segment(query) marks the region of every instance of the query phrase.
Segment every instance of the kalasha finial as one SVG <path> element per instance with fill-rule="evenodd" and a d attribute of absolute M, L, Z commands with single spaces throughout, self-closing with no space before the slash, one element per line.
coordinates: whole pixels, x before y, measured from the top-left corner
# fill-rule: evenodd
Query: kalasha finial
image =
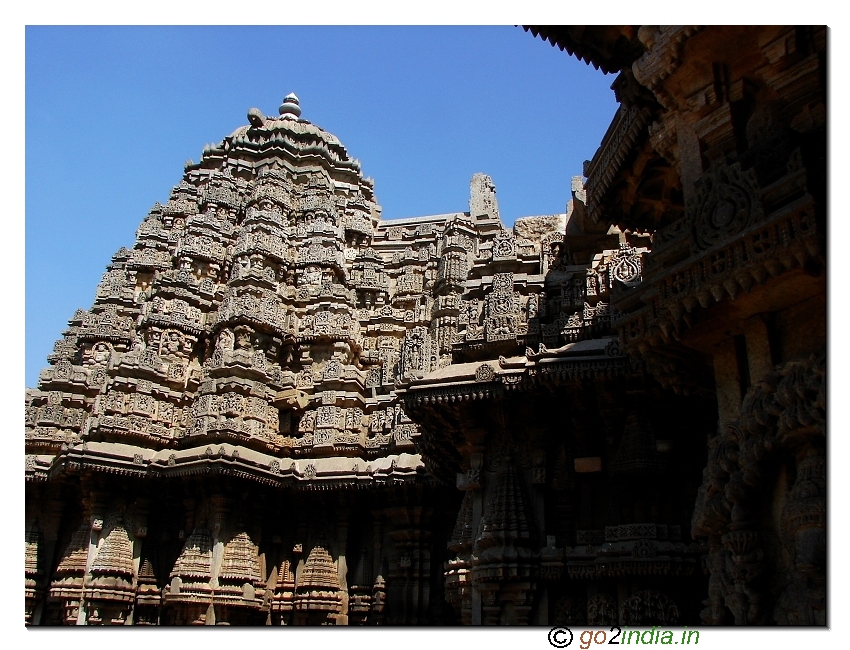
<path fill-rule="evenodd" d="M 279 108 L 279 113 L 282 118 L 287 119 L 297 119 L 301 114 L 301 109 L 299 105 L 299 98 L 293 93 L 289 93 L 284 99 Z"/>

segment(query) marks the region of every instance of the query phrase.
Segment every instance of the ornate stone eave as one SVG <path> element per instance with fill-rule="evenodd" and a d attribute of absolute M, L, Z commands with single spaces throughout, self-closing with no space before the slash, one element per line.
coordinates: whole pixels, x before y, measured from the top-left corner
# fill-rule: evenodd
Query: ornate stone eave
<path fill-rule="evenodd" d="M 550 26 L 524 25 L 522 29 L 579 59 L 607 74 L 627 67 L 645 51 L 644 46 L 637 37 L 639 26 L 574 26 L 568 25 Z"/>
<path fill-rule="evenodd" d="M 603 200 L 638 141 L 646 138 L 645 129 L 652 119 L 653 113 L 648 107 L 637 105 L 627 106 L 622 104 L 617 111 L 603 138 L 602 143 L 590 162 L 585 164 L 583 172 L 587 180 L 586 185 L 588 212 L 594 223 L 605 221 L 603 213 Z"/>
<path fill-rule="evenodd" d="M 143 478 L 172 477 L 212 474 L 230 475 L 267 485 L 300 490 L 323 490 L 343 487 L 356 489 L 383 486 L 387 484 L 416 482 L 424 479 L 419 455 L 406 453 L 384 456 L 371 460 L 358 457 L 343 457 L 306 459 L 280 458 L 237 445 L 219 444 L 180 450 L 155 451 L 118 443 L 100 442 L 89 442 L 84 444 L 71 446 L 54 456 L 42 455 L 30 455 L 26 457 L 26 481 L 37 481 L 68 472 L 91 471 Z"/>
<path fill-rule="evenodd" d="M 541 383 L 556 383 L 626 374 L 631 371 L 632 360 L 623 354 L 617 337 L 606 337 L 572 343 L 553 350 L 540 343 L 537 353 L 527 347 L 525 355 L 510 358 L 500 357 L 498 361 L 473 362 L 451 365 L 413 380 L 407 387 L 397 391 L 408 406 L 412 406 L 497 398 L 503 395 L 505 390 L 531 389 Z"/>

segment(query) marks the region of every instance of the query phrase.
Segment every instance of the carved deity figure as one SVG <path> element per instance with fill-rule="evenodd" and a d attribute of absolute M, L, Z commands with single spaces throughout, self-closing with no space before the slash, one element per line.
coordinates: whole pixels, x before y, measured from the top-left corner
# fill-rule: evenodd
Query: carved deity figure
<path fill-rule="evenodd" d="M 242 327 L 239 327 L 235 333 L 235 348 L 241 350 L 252 350 L 252 338 L 250 329 Z"/>
<path fill-rule="evenodd" d="M 108 344 L 102 341 L 94 344 L 89 353 L 84 361 L 84 365 L 107 365 L 110 356 L 111 350 Z"/>
<path fill-rule="evenodd" d="M 234 336 L 232 331 L 226 328 L 219 333 L 216 349 L 223 351 L 232 351 L 234 347 Z"/>
<path fill-rule="evenodd" d="M 163 339 L 161 345 L 161 356 L 168 358 L 180 357 L 183 350 L 184 344 L 182 335 L 179 332 L 171 330 Z"/>

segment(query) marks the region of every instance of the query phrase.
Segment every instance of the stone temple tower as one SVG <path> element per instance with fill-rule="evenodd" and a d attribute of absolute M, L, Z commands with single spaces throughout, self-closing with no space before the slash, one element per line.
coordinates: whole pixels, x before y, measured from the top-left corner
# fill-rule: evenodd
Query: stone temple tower
<path fill-rule="evenodd" d="M 141 224 L 134 246 L 116 252 L 100 285 L 92 309 L 77 311 L 41 375 L 38 389 L 27 392 L 27 621 L 33 623 L 333 623 L 381 621 L 388 584 L 409 621 L 421 620 L 428 608 L 430 541 L 401 531 L 412 525 L 427 527 L 429 484 L 411 439 L 418 433 L 392 391 L 406 331 L 428 325 L 427 299 L 420 301 L 424 276 L 408 271 L 397 287 L 402 264 L 389 271 L 372 245 L 380 215 L 371 184 L 337 138 L 300 117 L 299 99 L 290 93 L 274 118 L 251 108 L 247 124 L 204 151 L 199 163 L 189 163 L 165 205 L 156 204 Z M 369 494 L 381 489 L 380 503 Z"/>

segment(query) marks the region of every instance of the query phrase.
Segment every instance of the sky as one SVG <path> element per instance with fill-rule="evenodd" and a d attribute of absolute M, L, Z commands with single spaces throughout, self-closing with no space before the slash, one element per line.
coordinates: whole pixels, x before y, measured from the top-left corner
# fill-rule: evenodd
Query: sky
<path fill-rule="evenodd" d="M 299 95 L 304 118 L 337 136 L 372 179 L 386 219 L 468 210 L 469 180 L 476 171 L 492 175 L 504 223 L 510 226 L 517 217 L 563 212 L 570 197 L 570 180 L 594 154 L 618 106 L 609 85 L 615 80 L 517 27 L 25 27 L 26 218 L 25 225 L 26 386 L 36 386 L 39 371 L 76 309 L 92 307 L 95 289 L 112 255 L 122 246 L 132 247 L 137 227 L 155 202 L 166 202 L 188 159 L 198 160 L 205 143 L 216 143 L 244 123 L 251 106 L 273 115 L 288 92 Z"/>

